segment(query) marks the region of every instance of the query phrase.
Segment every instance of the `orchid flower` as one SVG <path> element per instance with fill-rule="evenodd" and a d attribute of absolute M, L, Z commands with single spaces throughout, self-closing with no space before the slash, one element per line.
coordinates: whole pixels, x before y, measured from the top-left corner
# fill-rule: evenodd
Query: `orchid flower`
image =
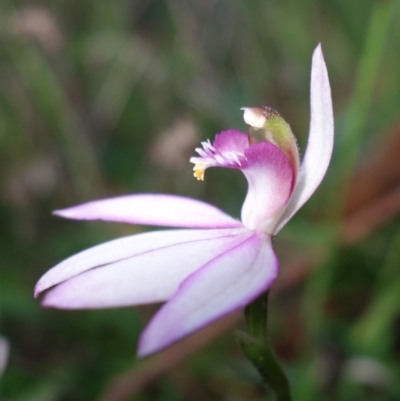
<path fill-rule="evenodd" d="M 309 198 L 319 185 L 328 167 L 333 145 L 333 116 L 329 81 L 321 48 L 319 45 L 313 53 L 311 79 L 311 118 L 308 145 L 300 167 L 297 146 L 288 124 L 274 110 L 267 108 L 244 108 L 244 118 L 253 136 L 233 129 L 219 133 L 213 142 L 202 142 L 202 148 L 196 149 L 199 156 L 192 158 L 195 178 L 204 179 L 205 169 L 212 167 L 223 167 L 242 171 L 248 182 L 248 192 L 241 211 L 241 221 L 234 219 L 212 205 L 196 200 L 173 195 L 153 194 L 130 195 L 90 202 L 74 207 L 53 212 L 58 216 L 82 220 L 102 220 L 145 225 L 177 227 L 187 229 L 148 232 L 113 240 L 86 250 L 65 260 L 46 273 L 36 285 L 35 296 L 46 290 L 42 303 L 45 307 L 77 309 L 120 307 L 167 301 L 154 316 L 140 337 L 137 355 L 145 356 L 160 350 L 221 317 L 247 305 L 272 285 L 278 273 L 278 261 L 271 244 L 271 239 Z M 258 132 L 264 135 L 261 141 L 254 140 Z"/>

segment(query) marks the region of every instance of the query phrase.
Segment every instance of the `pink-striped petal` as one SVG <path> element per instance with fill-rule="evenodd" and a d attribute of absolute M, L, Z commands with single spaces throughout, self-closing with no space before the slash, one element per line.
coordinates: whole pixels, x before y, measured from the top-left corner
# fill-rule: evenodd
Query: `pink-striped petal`
<path fill-rule="evenodd" d="M 194 228 L 221 228 L 240 227 L 242 224 L 214 206 L 197 200 L 173 195 L 155 194 L 139 194 L 137 195 L 130 195 L 107 199 L 94 201 L 66 209 L 55 211 L 54 214 L 66 218 L 84 220 L 102 220 L 136 224 L 160 226 Z"/>
<path fill-rule="evenodd" d="M 139 356 L 145 356 L 160 350 L 189 334 L 219 318 L 248 304 L 271 285 L 277 275 L 278 267 L 278 261 L 272 249 L 269 238 L 264 238 L 258 234 L 253 234 L 252 236 L 230 250 L 222 254 L 193 274 L 181 285 L 178 291 L 159 311 L 151 321 L 143 333 L 140 339 L 138 352 Z"/>
<path fill-rule="evenodd" d="M 276 146 L 269 142 L 262 142 L 252 146 L 245 150 L 245 154 L 247 161 L 245 166 L 241 169 L 248 181 L 248 190 L 246 198 L 242 208 L 241 215 L 243 224 L 250 230 L 257 230 L 271 233 L 276 224 L 277 219 L 281 214 L 288 201 L 292 191 L 293 186 L 294 172 L 288 159 L 282 151 Z"/>
<path fill-rule="evenodd" d="M 301 165 L 296 185 L 288 205 L 277 225 L 274 233 L 277 233 L 288 221 L 293 215 L 310 197 L 318 187 L 326 172 L 330 161 L 333 148 L 334 125 L 331 93 L 328 75 L 322 52 L 321 45 L 318 45 L 314 52 L 312 60 L 311 83 L 311 114 L 310 129 L 308 143 L 304 158 Z"/>
<path fill-rule="evenodd" d="M 215 257 L 247 239 L 252 234 L 244 229 L 225 229 L 223 230 L 195 230 L 167 231 L 144 234 L 123 239 L 123 246 L 116 241 L 112 241 L 123 250 L 124 258 L 119 254 L 119 260 L 112 263 L 91 269 L 62 282 L 47 293 L 44 298 L 43 305 L 49 307 L 72 309 L 109 308 L 165 301 L 175 293 L 182 281 L 195 271 Z M 72 272 L 82 271 L 82 266 L 93 266 L 93 261 L 99 262 L 96 256 L 96 248 L 107 256 L 107 250 L 111 250 L 111 245 L 108 243 L 76 256 L 65 262 L 66 266 L 55 268 L 51 282 L 65 280 L 66 275 Z M 46 279 L 47 287 L 50 279 Z"/>

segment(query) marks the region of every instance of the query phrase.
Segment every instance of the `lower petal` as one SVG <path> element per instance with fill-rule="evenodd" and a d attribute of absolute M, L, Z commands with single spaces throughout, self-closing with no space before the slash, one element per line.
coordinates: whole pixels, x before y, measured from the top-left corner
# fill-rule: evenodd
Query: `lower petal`
<path fill-rule="evenodd" d="M 75 274 L 48 291 L 43 300 L 43 305 L 49 307 L 72 309 L 107 308 L 133 305 L 165 301 L 175 293 L 182 281 L 195 271 L 215 257 L 242 242 L 251 235 L 247 230 L 227 229 L 223 230 L 186 230 L 157 232 L 134 236 L 129 239 L 131 246 L 126 248 L 126 252 L 131 252 L 131 255 L 111 263 Z M 46 275 L 41 279 L 41 289 L 44 282 L 47 286 L 51 283 L 55 283 L 76 267 L 82 270 L 83 262 L 92 260 L 84 254 L 93 254 L 93 249 L 71 258 L 67 264 L 68 268 L 56 267 L 51 277 L 46 279 Z M 102 246 L 110 250 L 110 243 L 98 247 L 101 252 Z"/>
<path fill-rule="evenodd" d="M 233 248 L 221 254 L 190 276 L 186 280 L 168 303 L 163 306 L 155 316 L 142 334 L 138 352 L 139 356 L 145 356 L 158 351 L 217 319 L 248 304 L 271 285 L 277 275 L 278 267 L 278 262 L 271 245 L 270 238 L 266 239 L 258 234 L 254 234 Z"/>

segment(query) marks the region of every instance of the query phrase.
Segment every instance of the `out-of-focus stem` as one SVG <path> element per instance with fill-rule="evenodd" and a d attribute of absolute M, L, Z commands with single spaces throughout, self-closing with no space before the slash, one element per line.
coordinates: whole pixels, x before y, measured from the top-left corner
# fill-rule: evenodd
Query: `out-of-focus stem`
<path fill-rule="evenodd" d="M 353 93 L 349 105 L 345 123 L 342 129 L 342 133 L 339 144 L 341 157 L 340 162 L 335 173 L 338 181 L 332 191 L 336 194 L 345 194 L 347 186 L 349 183 L 350 172 L 353 168 L 360 150 L 360 143 L 364 136 L 369 114 L 374 101 L 374 89 L 380 73 L 380 69 L 388 36 L 391 28 L 393 19 L 396 14 L 394 9 L 398 6 L 397 1 L 377 1 L 374 6 L 370 19 L 362 52 L 355 76 L 355 81 Z M 339 214 L 343 211 L 344 200 L 343 196 L 337 203 L 337 196 L 332 196 L 333 202 Z M 338 189 L 337 184 L 339 184 L 340 192 Z"/>

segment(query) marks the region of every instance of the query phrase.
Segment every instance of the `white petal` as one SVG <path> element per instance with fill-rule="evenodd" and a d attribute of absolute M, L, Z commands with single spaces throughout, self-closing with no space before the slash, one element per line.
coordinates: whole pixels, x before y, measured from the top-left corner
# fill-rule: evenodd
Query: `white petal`
<path fill-rule="evenodd" d="M 301 165 L 296 185 L 294 191 L 286 209 L 279 221 L 275 233 L 279 231 L 297 211 L 311 196 L 320 184 L 326 172 L 330 161 L 333 148 L 334 125 L 331 93 L 328 75 L 322 52 L 321 46 L 319 44 L 314 52 L 312 61 L 311 82 L 311 114 L 310 129 L 308 143 L 304 158 Z"/>
<path fill-rule="evenodd" d="M 214 206 L 194 199 L 171 195 L 157 194 L 139 194 L 137 195 L 129 195 L 90 202 L 66 209 L 55 211 L 55 214 L 66 218 L 84 220 L 102 220 L 138 224 L 160 226 L 176 227 L 199 228 L 219 228 L 240 227 L 242 224 Z"/>
<path fill-rule="evenodd" d="M 232 249 L 222 254 L 193 274 L 182 284 L 177 292 L 160 310 L 155 316 L 142 334 L 138 352 L 139 356 L 144 356 L 156 352 L 198 329 L 227 314 L 243 307 L 253 300 L 270 286 L 277 275 L 278 267 L 278 261 L 272 249 L 269 237 L 265 240 L 258 233 L 254 235 Z"/>
<path fill-rule="evenodd" d="M 82 271 L 83 266 L 87 269 L 96 258 L 94 250 L 83 252 L 90 255 L 86 257 L 74 256 L 75 260 L 66 261 L 69 267 L 55 268 L 52 282 L 62 279 L 73 272 L 75 276 L 65 281 L 49 291 L 45 296 L 43 302 L 43 306 L 72 309 L 103 308 L 125 306 L 165 301 L 171 297 L 183 280 L 210 260 L 248 238 L 252 234 L 244 229 L 227 229 L 223 230 L 195 230 L 165 231 L 139 235 L 125 239 L 125 258 L 110 264 L 92 269 L 76 276 L 77 269 Z M 107 250 L 112 250 L 111 243 L 97 247 L 104 255 L 108 255 Z M 117 240 L 113 243 L 121 248 Z M 46 280 L 47 287 L 50 280 Z M 120 258 L 121 253 L 116 252 Z"/>

